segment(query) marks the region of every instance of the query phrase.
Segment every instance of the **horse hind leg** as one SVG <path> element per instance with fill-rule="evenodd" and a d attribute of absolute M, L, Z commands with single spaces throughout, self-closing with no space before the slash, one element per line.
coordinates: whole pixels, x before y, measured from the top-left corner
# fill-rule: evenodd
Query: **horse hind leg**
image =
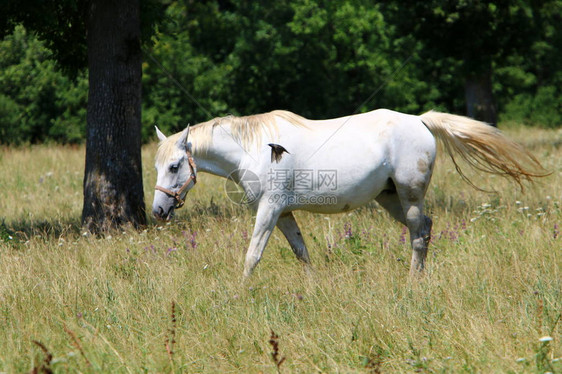
<path fill-rule="evenodd" d="M 420 213 L 416 219 L 408 219 L 408 227 L 410 232 L 410 236 L 412 249 L 412 256 L 410 270 L 410 275 L 413 276 L 423 272 L 427 255 L 428 247 L 431 237 L 432 220 L 428 217 Z M 415 215 L 419 208 L 410 207 L 408 211 L 407 216 Z"/>
<path fill-rule="evenodd" d="M 430 218 L 423 214 L 424 197 L 426 188 L 429 181 L 429 178 L 424 178 L 418 182 L 405 185 L 398 185 L 397 190 L 403 210 L 405 222 L 409 230 L 412 249 L 412 256 L 410 270 L 410 275 L 414 276 L 423 272 L 429 244 L 431 236 L 432 222 Z"/>
<path fill-rule="evenodd" d="M 430 240 L 432 224 L 432 220 L 423 214 L 423 202 L 425 191 L 425 184 L 418 184 L 418 188 L 413 188 L 407 184 L 397 188 L 393 180 L 390 178 L 387 188 L 378 195 L 375 200 L 395 219 L 408 227 L 413 251 L 410 272 L 412 276 L 419 273 L 424 269 L 428 246 Z"/>
<path fill-rule="evenodd" d="M 392 179 L 388 179 L 387 188 L 380 193 L 375 199 L 379 205 L 380 205 L 396 220 L 404 225 L 407 225 L 404 213 L 400 199 L 394 183 Z"/>
<path fill-rule="evenodd" d="M 277 222 L 277 226 L 283 234 L 289 243 L 294 253 L 299 260 L 308 265 L 310 264 L 310 260 L 309 255 L 300 230 L 292 213 L 290 212 L 280 216 Z"/>

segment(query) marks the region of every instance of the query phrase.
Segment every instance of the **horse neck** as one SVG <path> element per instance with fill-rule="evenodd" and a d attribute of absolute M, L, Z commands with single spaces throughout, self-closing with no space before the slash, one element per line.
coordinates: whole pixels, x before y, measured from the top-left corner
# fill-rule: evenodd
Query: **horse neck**
<path fill-rule="evenodd" d="M 204 172 L 223 177 L 227 177 L 233 171 L 239 168 L 243 158 L 246 154 L 244 150 L 227 131 L 221 131 L 221 129 L 216 129 L 213 131 L 212 140 L 207 148 L 203 150 L 197 148 L 197 134 L 193 134 L 191 141 L 194 146 L 193 156 L 197 166 L 198 171 Z"/>

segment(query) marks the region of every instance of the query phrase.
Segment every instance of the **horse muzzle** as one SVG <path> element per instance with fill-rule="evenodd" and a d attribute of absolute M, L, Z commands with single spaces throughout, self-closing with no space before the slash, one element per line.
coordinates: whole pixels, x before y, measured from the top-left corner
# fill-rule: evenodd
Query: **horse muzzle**
<path fill-rule="evenodd" d="M 174 206 L 170 206 L 166 211 L 162 206 L 158 206 L 157 208 L 153 208 L 152 212 L 155 218 L 161 221 L 169 221 L 173 218 L 174 214 Z"/>

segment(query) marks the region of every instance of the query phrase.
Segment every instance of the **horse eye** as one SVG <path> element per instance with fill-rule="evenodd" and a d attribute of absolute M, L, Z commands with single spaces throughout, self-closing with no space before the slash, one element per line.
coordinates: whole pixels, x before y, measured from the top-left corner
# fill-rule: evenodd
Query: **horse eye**
<path fill-rule="evenodd" d="M 169 167 L 169 171 L 174 174 L 177 173 L 179 169 L 179 165 L 172 165 Z"/>

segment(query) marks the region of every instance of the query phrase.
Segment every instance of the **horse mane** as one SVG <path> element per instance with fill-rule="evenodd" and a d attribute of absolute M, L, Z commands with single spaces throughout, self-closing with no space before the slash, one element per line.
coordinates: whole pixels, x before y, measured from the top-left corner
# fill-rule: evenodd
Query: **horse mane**
<path fill-rule="evenodd" d="M 211 144 L 214 129 L 223 125 L 229 125 L 229 131 L 234 140 L 246 149 L 254 145 L 258 147 L 261 145 L 261 140 L 264 133 L 273 138 L 278 137 L 278 125 L 276 119 L 280 118 L 296 126 L 306 127 L 305 118 L 291 112 L 282 110 L 276 110 L 271 112 L 247 116 L 236 116 L 230 115 L 222 117 L 218 117 L 206 122 L 201 123 L 194 126 L 190 129 L 190 138 L 194 140 L 193 145 L 194 147 L 193 152 L 205 152 Z"/>
<path fill-rule="evenodd" d="M 253 145 L 260 146 L 263 133 L 265 133 L 273 138 L 278 136 L 278 127 L 276 119 L 280 118 L 296 126 L 306 127 L 305 118 L 291 112 L 282 110 L 276 110 L 271 112 L 266 113 L 240 117 L 232 115 L 221 117 L 217 117 L 209 121 L 197 124 L 190 128 L 189 139 L 193 141 L 192 153 L 206 152 L 211 145 L 213 132 L 215 128 L 223 125 L 230 125 L 230 133 L 234 140 L 246 150 Z M 175 151 L 177 142 L 182 132 L 179 132 L 168 137 L 163 141 L 160 142 L 156 156 L 156 162 L 161 164 L 168 160 Z"/>

